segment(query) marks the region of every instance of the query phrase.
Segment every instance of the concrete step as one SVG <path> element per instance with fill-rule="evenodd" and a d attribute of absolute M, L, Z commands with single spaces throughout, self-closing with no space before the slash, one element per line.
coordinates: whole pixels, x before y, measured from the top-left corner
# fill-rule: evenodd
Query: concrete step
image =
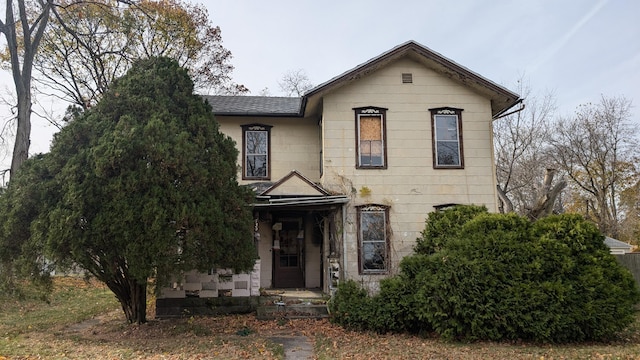
<path fill-rule="evenodd" d="M 259 305 L 256 311 L 256 317 L 261 320 L 277 319 L 282 318 L 292 319 L 309 318 L 325 318 L 329 316 L 328 313 L 327 305 L 325 304 L 316 305 L 308 303 L 295 304 L 287 305 L 283 303 L 277 303 L 272 305 Z"/>
<path fill-rule="evenodd" d="M 258 319 L 268 319 L 287 318 L 291 319 L 300 318 L 321 318 L 328 317 L 327 303 L 328 297 L 318 291 L 308 290 L 286 290 L 282 291 L 276 290 L 271 290 L 267 293 L 263 293 L 260 299 L 260 303 L 256 311 L 256 315 Z"/>

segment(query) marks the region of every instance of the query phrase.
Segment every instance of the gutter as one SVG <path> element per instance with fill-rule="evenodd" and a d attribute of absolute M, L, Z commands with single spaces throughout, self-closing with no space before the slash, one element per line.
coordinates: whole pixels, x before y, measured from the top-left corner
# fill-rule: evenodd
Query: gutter
<path fill-rule="evenodd" d="M 520 98 L 510 106 L 504 109 L 492 117 L 492 120 L 496 120 L 521 111 L 525 109 L 524 98 Z M 506 112 L 518 104 L 522 105 L 520 107 L 520 108 L 510 112 L 506 113 L 504 112 Z"/>

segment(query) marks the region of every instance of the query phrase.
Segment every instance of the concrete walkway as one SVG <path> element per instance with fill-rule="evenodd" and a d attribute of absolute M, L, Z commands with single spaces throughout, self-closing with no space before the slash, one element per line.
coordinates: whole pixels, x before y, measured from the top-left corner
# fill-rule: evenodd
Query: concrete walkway
<path fill-rule="evenodd" d="M 313 347 L 308 337 L 304 336 L 280 336 L 276 337 L 272 337 L 269 339 L 276 343 L 282 344 L 284 349 L 284 358 L 288 360 L 304 360 L 313 359 L 314 353 Z"/>

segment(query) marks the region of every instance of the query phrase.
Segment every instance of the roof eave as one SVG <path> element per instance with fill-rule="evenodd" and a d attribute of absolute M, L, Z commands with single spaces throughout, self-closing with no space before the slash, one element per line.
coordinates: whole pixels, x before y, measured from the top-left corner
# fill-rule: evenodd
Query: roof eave
<path fill-rule="evenodd" d="M 520 98 L 519 95 L 460 65 L 432 50 L 414 41 L 408 41 L 337 76 L 307 91 L 303 96 L 304 104 L 310 99 L 321 97 L 325 94 L 373 72 L 385 65 L 400 58 L 407 56 L 422 63 L 432 69 L 472 88 L 482 93 L 491 100 L 492 116 L 503 113 L 517 103 Z"/>
<path fill-rule="evenodd" d="M 219 116 L 226 116 L 245 117 L 249 116 L 262 117 L 299 117 L 303 116 L 301 112 L 295 113 L 276 113 L 254 112 L 215 112 L 214 110 L 214 115 Z"/>

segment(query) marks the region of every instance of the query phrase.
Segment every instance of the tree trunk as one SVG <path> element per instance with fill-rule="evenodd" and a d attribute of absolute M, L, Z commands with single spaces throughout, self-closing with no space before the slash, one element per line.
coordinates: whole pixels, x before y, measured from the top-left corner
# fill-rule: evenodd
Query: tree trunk
<path fill-rule="evenodd" d="M 107 285 L 112 292 L 113 292 L 120 303 L 123 311 L 128 322 L 131 323 L 141 324 L 146 322 L 146 299 L 147 285 L 145 281 L 142 285 L 133 279 L 126 279 L 122 282 L 109 281 Z"/>
<path fill-rule="evenodd" d="M 509 213 L 513 212 L 513 205 L 512 201 L 508 198 L 507 194 L 501 189 L 499 185 L 497 185 L 497 192 L 500 202 L 501 202 L 499 208 L 501 213 Z"/>
<path fill-rule="evenodd" d="M 12 177 L 15 176 L 16 172 L 27 159 L 30 145 L 31 123 L 31 99 L 30 88 L 26 92 L 18 91 L 18 101 L 17 124 L 16 136 L 15 140 L 10 173 Z"/>
<path fill-rule="evenodd" d="M 553 206 L 558 196 L 564 187 L 566 187 L 566 181 L 562 180 L 552 187 L 551 186 L 556 170 L 554 169 L 547 169 L 544 179 L 543 186 L 540 192 L 538 199 L 532 209 L 527 214 L 532 221 L 550 215 L 553 210 Z"/>
<path fill-rule="evenodd" d="M 11 69 L 18 101 L 17 128 L 11 167 L 11 176 L 14 176 L 17 171 L 28 157 L 31 131 L 31 82 L 33 62 L 48 22 L 50 10 L 53 5 L 53 0 L 40 1 L 41 12 L 32 24 L 28 24 L 27 6 L 34 5 L 23 0 L 17 0 L 18 10 L 18 20 L 14 18 L 13 0 L 5 1 L 6 9 L 6 17 L 4 22 L 0 20 L 0 32 L 4 33 L 10 58 Z M 22 38 L 18 37 L 17 27 L 21 27 Z"/>

